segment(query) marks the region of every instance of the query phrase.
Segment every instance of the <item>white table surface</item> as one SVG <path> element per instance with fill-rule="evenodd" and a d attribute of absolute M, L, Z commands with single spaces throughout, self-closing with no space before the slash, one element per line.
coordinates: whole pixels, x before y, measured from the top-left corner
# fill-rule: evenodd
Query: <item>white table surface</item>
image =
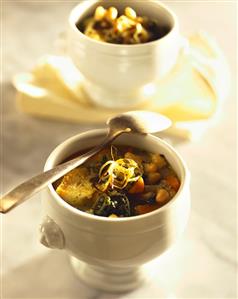
<path fill-rule="evenodd" d="M 191 190 L 192 196 L 192 210 L 189 225 L 184 235 L 169 252 L 153 263 L 155 273 L 149 283 L 130 293 L 118 295 L 108 294 L 88 288 L 74 276 L 64 252 L 48 250 L 39 243 L 37 233 L 40 220 L 40 201 L 38 195 L 7 215 L 1 216 L 1 252 L 2 298 L 77 298 L 81 299 L 146 298 L 159 298 L 159 290 L 163 289 L 168 298 L 235 298 L 237 287 L 236 241 L 237 236 L 236 221 L 236 144 L 236 95 L 235 91 L 236 73 L 236 37 L 235 33 L 236 19 L 236 1 L 203 1 L 164 1 L 178 14 L 182 31 L 187 34 L 202 29 L 215 36 L 226 56 L 230 66 L 232 78 L 232 90 L 226 102 L 223 115 L 219 124 L 208 131 L 200 142 L 179 144 L 177 148 L 187 162 L 192 176 Z M 40 56 L 54 51 L 53 42 L 58 34 L 64 29 L 68 13 L 77 1 L 40 1 L 2 0 L 2 42 L 3 50 L 1 87 L 2 91 L 2 132 L 1 143 L 3 148 L 1 164 L 1 188 L 3 192 L 25 179 L 41 171 L 45 160 L 53 148 L 68 137 L 94 127 L 89 125 L 78 125 L 34 118 L 19 112 L 15 104 L 15 91 L 11 84 L 12 76 L 18 72 L 29 69 Z"/>

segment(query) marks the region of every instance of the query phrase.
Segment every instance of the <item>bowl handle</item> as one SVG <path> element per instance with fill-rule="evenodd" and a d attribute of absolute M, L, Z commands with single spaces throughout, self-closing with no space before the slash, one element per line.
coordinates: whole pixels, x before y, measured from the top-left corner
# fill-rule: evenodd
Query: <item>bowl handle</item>
<path fill-rule="evenodd" d="M 65 246 L 65 238 L 62 230 L 61 229 L 53 219 L 48 216 L 46 216 L 40 226 L 40 242 L 45 246 L 52 249 L 63 249 Z"/>

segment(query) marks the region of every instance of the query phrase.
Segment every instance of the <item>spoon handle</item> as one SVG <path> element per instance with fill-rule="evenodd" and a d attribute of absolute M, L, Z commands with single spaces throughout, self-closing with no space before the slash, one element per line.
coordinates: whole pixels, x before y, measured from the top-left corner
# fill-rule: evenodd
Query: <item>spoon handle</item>
<path fill-rule="evenodd" d="M 99 152 L 102 149 L 113 141 L 117 137 L 123 133 L 129 130 L 120 130 L 122 131 L 111 132 L 110 130 L 104 141 L 99 145 L 95 147 L 86 153 L 82 155 L 64 163 L 57 166 L 47 171 L 37 175 L 19 185 L 9 192 L 2 197 L 0 201 L 0 213 L 6 213 L 15 207 L 23 202 L 49 184 L 55 181 L 73 169 L 84 163 L 88 159 Z"/>

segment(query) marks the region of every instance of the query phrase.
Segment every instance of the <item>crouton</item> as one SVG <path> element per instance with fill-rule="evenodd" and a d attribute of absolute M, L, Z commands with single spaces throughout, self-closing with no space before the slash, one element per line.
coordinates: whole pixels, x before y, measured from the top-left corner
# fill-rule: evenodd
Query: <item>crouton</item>
<path fill-rule="evenodd" d="M 82 166 L 71 171 L 63 177 L 61 182 L 57 188 L 56 191 L 65 201 L 74 206 L 81 209 L 85 210 L 93 204 L 93 195 L 96 190 L 92 183 L 90 182 L 88 170 Z"/>

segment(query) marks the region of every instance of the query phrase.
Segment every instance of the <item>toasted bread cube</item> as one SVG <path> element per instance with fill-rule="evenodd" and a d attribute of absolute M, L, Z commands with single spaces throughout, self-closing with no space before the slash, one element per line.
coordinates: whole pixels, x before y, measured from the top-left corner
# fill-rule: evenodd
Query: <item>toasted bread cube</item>
<path fill-rule="evenodd" d="M 90 208 L 93 203 L 93 195 L 96 190 L 90 181 L 89 176 L 88 170 L 82 166 L 71 171 L 63 177 L 62 181 L 57 188 L 56 191 L 64 200 L 73 206 L 83 209 Z"/>

